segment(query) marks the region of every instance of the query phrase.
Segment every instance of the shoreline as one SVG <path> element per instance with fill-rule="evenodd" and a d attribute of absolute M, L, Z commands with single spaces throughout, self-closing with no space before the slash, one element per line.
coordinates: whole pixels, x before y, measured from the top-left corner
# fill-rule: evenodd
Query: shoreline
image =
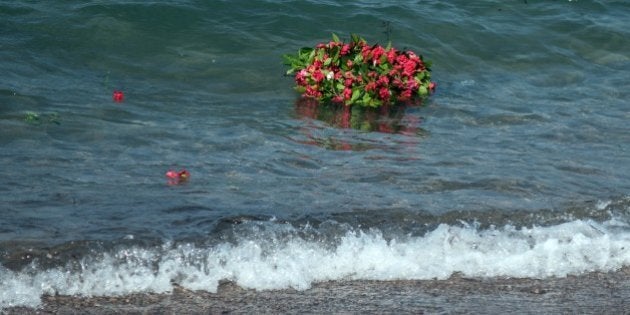
<path fill-rule="evenodd" d="M 456 275 L 446 280 L 406 280 L 384 281 L 361 280 L 333 281 L 314 284 L 309 290 L 299 291 L 290 289 L 267 291 L 244 289 L 231 282 L 225 282 L 220 285 L 217 293 L 202 291 L 191 291 L 177 286 L 171 293 L 161 294 L 147 293 L 110 297 L 44 296 L 39 309 L 17 307 L 1 310 L 3 314 L 124 314 L 273 313 L 409 313 L 422 314 L 445 313 L 544 313 L 617 314 L 630 313 L 630 266 L 620 270 L 606 273 L 596 272 L 560 278 L 537 279 L 521 278 L 467 278 Z"/>

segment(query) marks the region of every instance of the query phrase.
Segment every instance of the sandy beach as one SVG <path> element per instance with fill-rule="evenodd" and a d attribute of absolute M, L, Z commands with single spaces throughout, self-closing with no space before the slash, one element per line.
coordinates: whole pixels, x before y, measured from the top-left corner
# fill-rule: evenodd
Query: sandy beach
<path fill-rule="evenodd" d="M 170 294 L 141 294 L 118 297 L 92 297 L 44 296 L 41 309 L 16 308 L 3 310 L 8 314 L 207 314 L 230 313 L 361 313 L 464 314 L 469 313 L 504 314 L 512 312 L 520 314 L 628 314 L 630 310 L 630 267 L 619 271 L 608 273 L 590 273 L 582 275 L 540 280 L 534 279 L 480 279 L 455 276 L 445 280 L 401 281 L 339 281 L 316 284 L 310 289 L 303 291 L 288 290 L 270 291 L 245 290 L 230 282 L 223 283 L 217 293 L 193 291 L 177 288 Z"/>

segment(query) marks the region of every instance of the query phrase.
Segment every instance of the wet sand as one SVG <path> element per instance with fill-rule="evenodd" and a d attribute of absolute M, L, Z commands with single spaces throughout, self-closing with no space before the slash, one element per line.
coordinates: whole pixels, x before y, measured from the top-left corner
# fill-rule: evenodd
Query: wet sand
<path fill-rule="evenodd" d="M 324 314 L 328 313 L 465 314 L 475 313 L 494 314 L 514 313 L 519 314 L 630 314 L 630 267 L 619 271 L 608 273 L 590 273 L 578 276 L 540 280 L 534 279 L 506 279 L 496 278 L 482 279 L 454 276 L 447 280 L 395 281 L 338 281 L 315 284 L 311 289 L 303 291 L 288 290 L 270 291 L 245 290 L 229 282 L 221 284 L 217 293 L 187 290 L 178 288 L 169 294 L 139 294 L 120 297 L 96 297 L 44 296 L 41 309 L 16 308 L 3 310 L 9 314 L 173 314 L 262 313 L 309 313 Z"/>

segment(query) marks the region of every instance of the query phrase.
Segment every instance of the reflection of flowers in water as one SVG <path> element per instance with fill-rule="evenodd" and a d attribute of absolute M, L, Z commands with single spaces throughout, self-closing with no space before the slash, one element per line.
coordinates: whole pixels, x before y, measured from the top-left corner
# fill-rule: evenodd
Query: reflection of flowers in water
<path fill-rule="evenodd" d="M 322 121 L 339 128 L 350 128 L 365 131 L 374 131 L 386 133 L 394 133 L 412 135 L 423 134 L 424 132 L 419 126 L 421 119 L 419 116 L 406 113 L 406 109 L 411 106 L 415 106 L 418 104 L 402 104 L 387 106 L 382 106 L 379 108 L 367 108 L 334 104 L 323 104 L 312 98 L 300 98 L 296 103 L 296 112 L 298 117 L 316 119 Z"/>
<path fill-rule="evenodd" d="M 299 118 L 306 118 L 321 121 L 333 127 L 344 129 L 352 129 L 370 132 L 375 132 L 391 134 L 401 134 L 415 137 L 426 135 L 426 131 L 419 127 L 422 118 L 415 114 L 406 112 L 408 108 L 419 105 L 410 103 L 385 106 L 378 108 L 369 108 L 357 106 L 347 106 L 331 103 L 321 103 L 312 98 L 299 98 L 296 103 L 296 113 Z M 328 136 L 315 132 L 320 128 L 309 129 L 304 132 L 308 139 L 300 142 L 306 144 L 313 145 L 333 150 L 347 150 L 360 151 L 372 149 L 377 146 L 372 141 L 361 142 L 345 140 L 335 136 Z"/>

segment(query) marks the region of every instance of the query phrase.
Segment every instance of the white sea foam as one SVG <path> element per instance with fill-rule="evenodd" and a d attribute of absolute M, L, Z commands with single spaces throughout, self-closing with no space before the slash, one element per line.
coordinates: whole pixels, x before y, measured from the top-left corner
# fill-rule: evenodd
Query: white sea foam
<path fill-rule="evenodd" d="M 224 279 L 233 281 L 244 288 L 269 289 L 293 288 L 303 290 L 317 282 L 342 279 L 390 280 L 397 279 L 445 279 L 457 272 L 469 277 L 530 277 L 535 278 L 558 277 L 592 271 L 611 271 L 630 265 L 630 227 L 621 221 L 611 221 L 601 224 L 590 221 L 578 220 L 554 226 L 517 229 L 511 226 L 494 229 L 480 230 L 476 228 L 442 225 L 421 237 L 406 237 L 402 240 L 387 240 L 378 232 L 348 232 L 335 247 L 325 246 L 319 243 L 296 238 L 281 241 L 253 239 L 234 244 L 224 244 L 210 248 L 202 248 L 188 244 L 176 246 L 165 244 L 161 250 L 132 248 L 105 255 L 98 259 L 82 259 L 79 270 L 70 272 L 68 267 L 42 270 L 33 265 L 19 273 L 0 267 L 0 309 L 12 306 L 38 306 L 42 294 L 56 294 L 85 296 L 118 295 L 141 292 L 170 292 L 174 282 L 189 289 L 216 292 L 219 282 Z"/>

